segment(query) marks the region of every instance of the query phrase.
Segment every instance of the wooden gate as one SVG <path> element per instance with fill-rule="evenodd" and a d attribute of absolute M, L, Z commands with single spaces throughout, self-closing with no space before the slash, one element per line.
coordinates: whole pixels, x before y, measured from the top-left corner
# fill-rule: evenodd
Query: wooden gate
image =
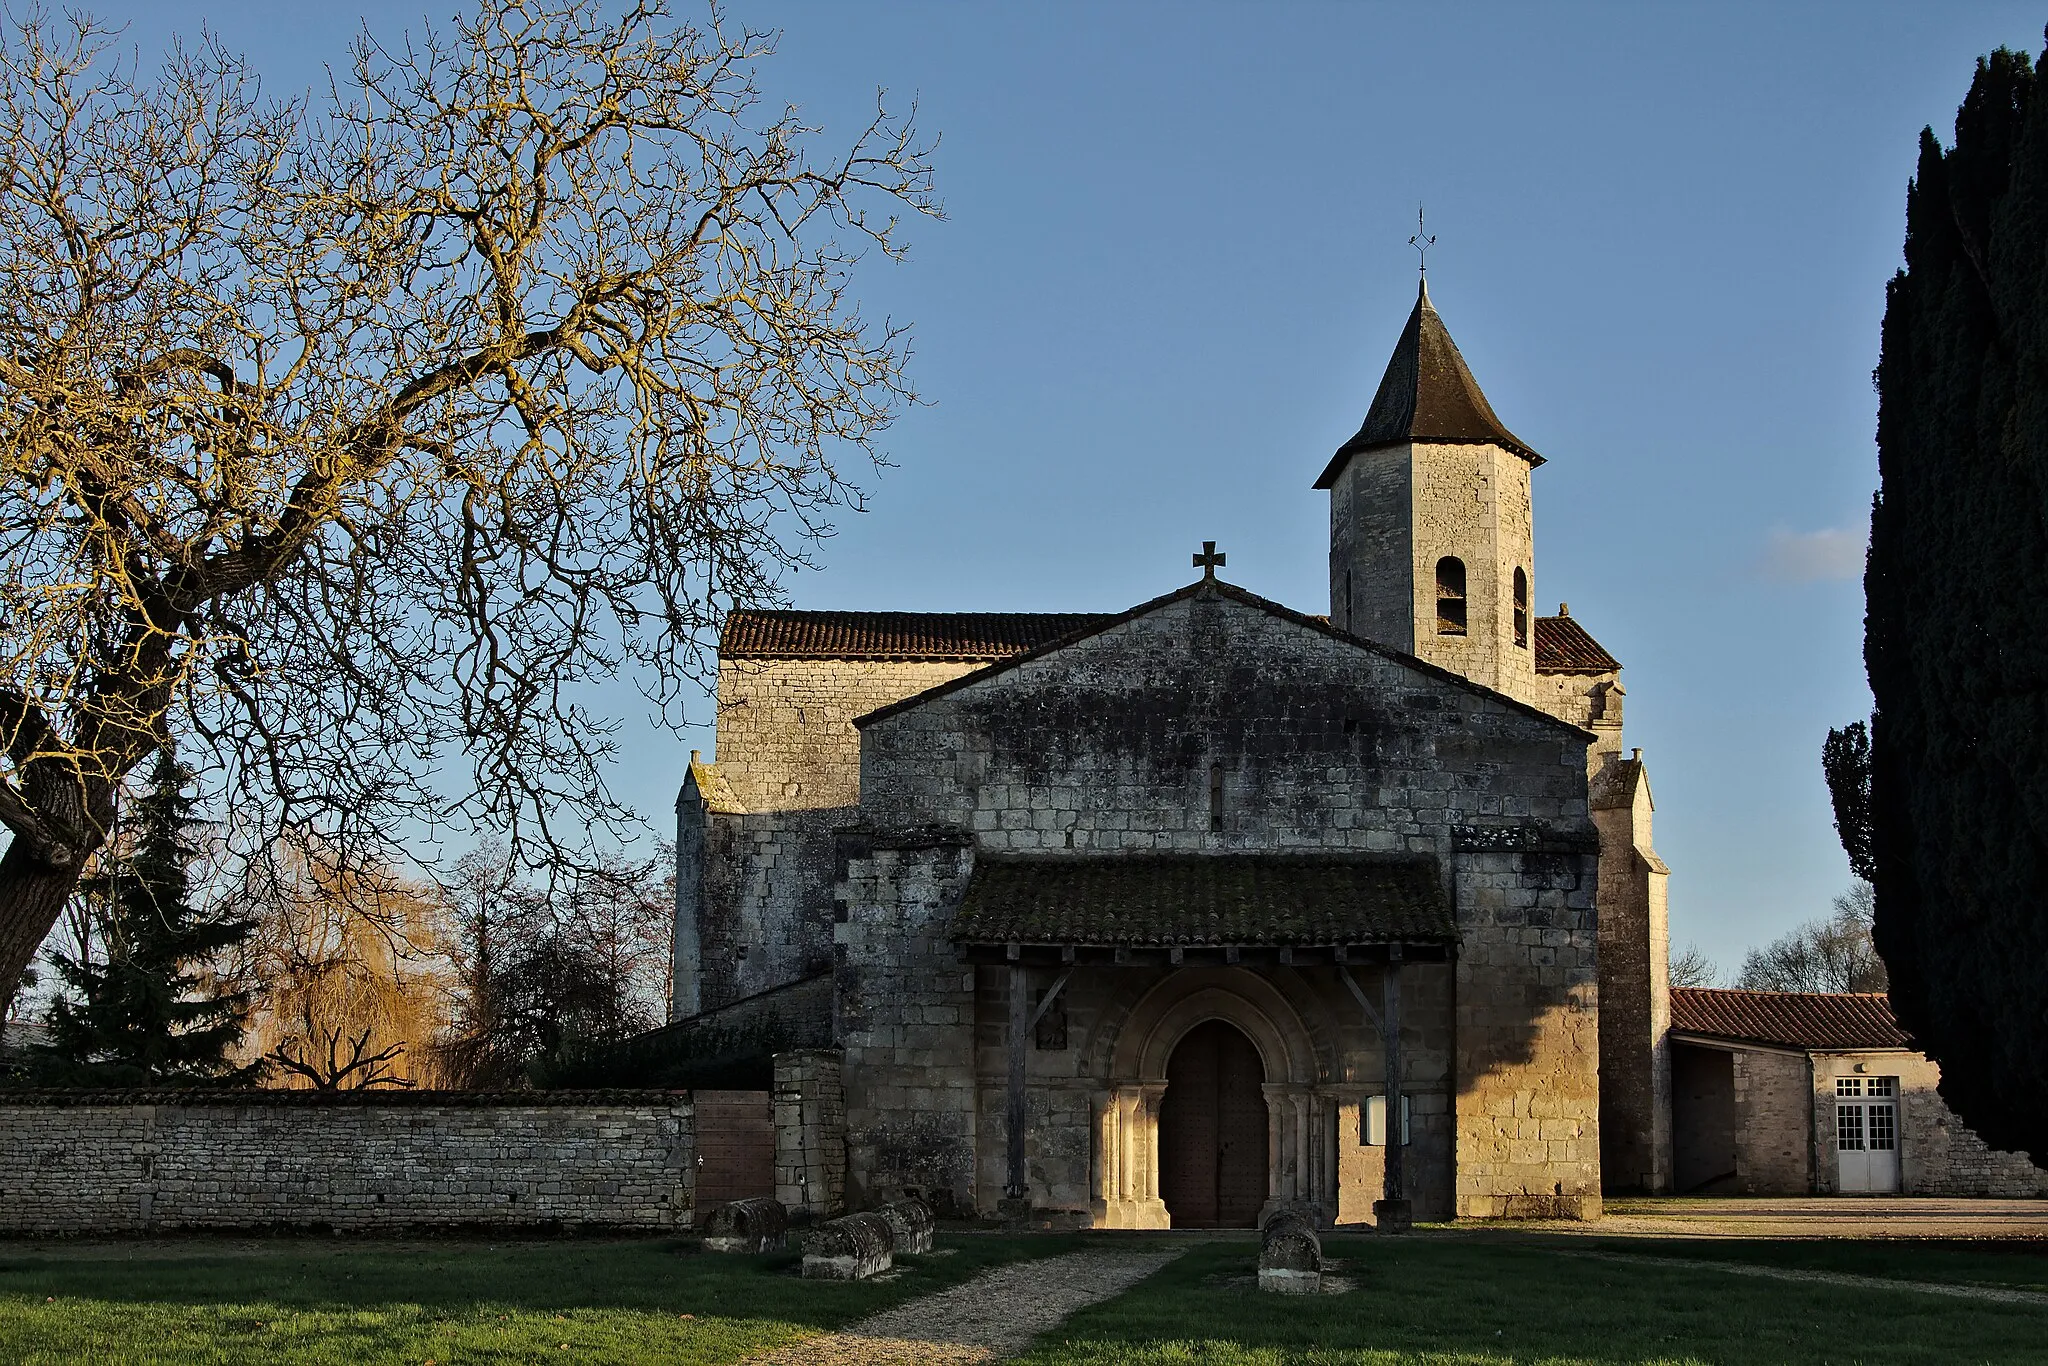
<path fill-rule="evenodd" d="M 1264 1068 L 1255 1047 L 1243 1033 L 1223 1021 L 1210 1021 L 1192 1030 L 1179 1042 L 1170 1058 L 1159 1123 L 1159 1189 L 1175 1228 L 1253 1227 L 1268 1196 L 1268 1116 L 1263 1094 Z"/>
<path fill-rule="evenodd" d="M 695 1208 L 702 1213 L 735 1199 L 775 1195 L 775 1142 L 770 1091 L 693 1091 L 697 1160 Z"/>

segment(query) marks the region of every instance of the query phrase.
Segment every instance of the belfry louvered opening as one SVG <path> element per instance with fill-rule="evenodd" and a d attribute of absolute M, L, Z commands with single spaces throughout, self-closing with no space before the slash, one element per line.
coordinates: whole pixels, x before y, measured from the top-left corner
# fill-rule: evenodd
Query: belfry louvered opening
<path fill-rule="evenodd" d="M 1438 560 L 1436 567 L 1437 629 L 1439 635 L 1466 635 L 1468 628 L 1466 568 L 1462 560 L 1453 556 L 1445 556 Z"/>

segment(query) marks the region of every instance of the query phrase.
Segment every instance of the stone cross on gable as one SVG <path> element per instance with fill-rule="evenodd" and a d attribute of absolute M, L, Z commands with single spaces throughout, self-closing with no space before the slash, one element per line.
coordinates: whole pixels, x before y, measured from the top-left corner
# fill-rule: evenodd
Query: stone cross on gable
<path fill-rule="evenodd" d="M 1193 565 L 1203 569 L 1205 581 L 1214 580 L 1216 569 L 1225 565 L 1227 556 L 1216 550 L 1216 543 L 1212 541 L 1205 541 L 1201 552 L 1194 555 L 1192 561 Z"/>

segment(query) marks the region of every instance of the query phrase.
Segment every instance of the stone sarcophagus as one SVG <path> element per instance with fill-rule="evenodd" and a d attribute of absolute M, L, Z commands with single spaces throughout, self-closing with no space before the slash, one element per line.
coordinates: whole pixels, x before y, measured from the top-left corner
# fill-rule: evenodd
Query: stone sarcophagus
<path fill-rule="evenodd" d="M 1282 1209 L 1269 1217 L 1263 1228 L 1258 1274 L 1259 1290 L 1279 1293 L 1314 1294 L 1321 1291 L 1322 1259 L 1319 1236 L 1307 1215 L 1295 1209 Z"/>
<path fill-rule="evenodd" d="M 760 1196 L 731 1202 L 713 1210 L 704 1223 L 702 1245 L 706 1252 L 753 1254 L 782 1250 L 785 1245 L 788 1226 L 788 1214 L 780 1201 Z"/>
<path fill-rule="evenodd" d="M 878 1213 L 858 1213 L 827 1221 L 814 1227 L 805 1240 L 801 1274 L 807 1279 L 864 1280 L 892 1267 L 896 1236 L 889 1221 Z"/>
<path fill-rule="evenodd" d="M 876 1212 L 889 1223 L 893 1236 L 893 1251 L 895 1255 L 913 1255 L 927 1252 L 931 1249 L 936 1222 L 933 1210 L 921 1200 L 906 1198 L 881 1205 Z"/>

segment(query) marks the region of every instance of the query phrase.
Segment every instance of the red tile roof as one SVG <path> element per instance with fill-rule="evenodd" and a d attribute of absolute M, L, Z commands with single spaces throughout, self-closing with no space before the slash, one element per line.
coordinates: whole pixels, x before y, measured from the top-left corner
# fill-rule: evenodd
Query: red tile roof
<path fill-rule="evenodd" d="M 1065 613 L 936 613 L 763 610 L 739 610 L 729 616 L 720 640 L 720 656 L 730 659 L 950 659 L 995 661 L 1028 652 L 1071 634 L 1109 624 L 1117 614 Z M 1575 620 L 1562 616 L 1535 619 L 1536 672 L 1545 674 L 1606 673 L 1621 667 Z"/>
<path fill-rule="evenodd" d="M 1057 613 L 933 613 L 771 610 L 739 610 L 727 617 L 718 652 L 725 659 L 930 659 L 997 660 L 1018 655 L 1111 620 L 1107 614 Z"/>
<path fill-rule="evenodd" d="M 1569 615 L 1537 617 L 1535 624 L 1535 649 L 1536 671 L 1540 674 L 1600 674 L 1619 670 L 1622 666 Z"/>
<path fill-rule="evenodd" d="M 1671 989 L 1671 1028 L 1675 1031 L 1721 1039 L 1816 1051 L 1910 1048 L 1913 1041 L 1896 1022 L 1885 994 L 1804 993 L 1680 987 Z"/>

